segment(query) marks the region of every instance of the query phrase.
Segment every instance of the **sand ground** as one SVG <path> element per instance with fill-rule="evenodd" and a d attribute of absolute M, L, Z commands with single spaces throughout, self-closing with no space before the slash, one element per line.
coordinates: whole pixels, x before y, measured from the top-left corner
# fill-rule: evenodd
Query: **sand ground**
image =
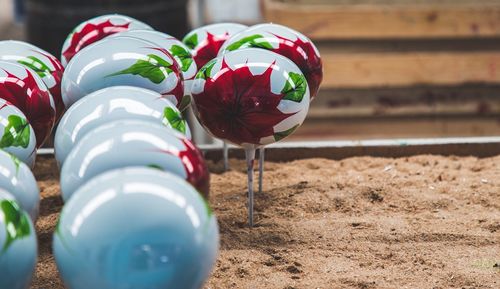
<path fill-rule="evenodd" d="M 362 157 L 342 160 L 310 159 L 284 163 L 266 163 L 264 193 L 256 195 L 257 226 L 252 229 L 247 228 L 245 202 L 246 178 L 243 161 L 231 159 L 232 171 L 221 173 L 221 164 L 211 164 L 212 193 L 210 201 L 218 217 L 221 235 L 221 252 L 212 275 L 205 288 L 278 289 L 346 288 L 500 288 L 500 156 L 486 159 L 432 156 L 393 159 Z M 56 165 L 52 159 L 39 159 L 35 172 L 42 191 L 41 216 L 37 224 L 40 249 L 40 255 L 33 288 L 54 289 L 63 288 L 50 250 L 52 234 L 62 203 L 59 194 Z"/>

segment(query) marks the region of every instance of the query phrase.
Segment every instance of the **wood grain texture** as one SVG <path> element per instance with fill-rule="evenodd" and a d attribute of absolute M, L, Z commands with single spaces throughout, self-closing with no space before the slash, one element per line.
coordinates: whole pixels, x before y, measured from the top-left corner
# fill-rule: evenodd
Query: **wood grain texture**
<path fill-rule="evenodd" d="M 322 86 L 326 88 L 373 87 L 407 86 L 423 84 L 428 85 L 454 85 L 468 83 L 500 83 L 500 51 L 466 52 L 420 52 L 398 53 L 337 53 L 327 50 L 322 50 L 325 77 Z"/>
<path fill-rule="evenodd" d="M 500 1 L 407 1 L 390 3 L 382 1 L 360 1 L 349 5 L 341 1 L 319 1 L 263 0 L 263 10 L 264 18 L 268 21 L 285 25 L 293 28 L 304 33 L 313 39 L 390 38 L 419 38 L 468 37 L 491 37 L 500 35 Z"/>

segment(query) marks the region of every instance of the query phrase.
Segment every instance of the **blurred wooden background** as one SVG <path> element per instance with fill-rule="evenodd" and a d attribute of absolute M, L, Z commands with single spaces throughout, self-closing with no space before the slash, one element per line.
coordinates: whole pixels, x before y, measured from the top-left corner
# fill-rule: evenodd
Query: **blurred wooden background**
<path fill-rule="evenodd" d="M 287 25 L 309 36 L 318 46 L 324 62 L 324 81 L 319 95 L 312 104 L 309 115 L 302 127 L 290 139 L 360 139 L 383 138 L 434 137 L 486 136 L 500 135 L 500 0 L 190 0 L 189 11 L 192 27 L 206 23 L 228 21 L 243 22 L 250 25 L 259 22 L 268 21 Z M 12 20 L 12 0 L 0 0 L 0 39 L 24 39 L 23 23 L 14 24 Z"/>
<path fill-rule="evenodd" d="M 500 1 L 496 0 L 330 0 L 262 0 L 262 12 L 265 20 L 289 26 L 306 34 L 317 43 L 324 62 L 324 82 L 320 94 L 313 103 L 306 124 L 292 136 L 298 138 L 358 139 L 386 137 L 427 137 L 500 135 Z"/>

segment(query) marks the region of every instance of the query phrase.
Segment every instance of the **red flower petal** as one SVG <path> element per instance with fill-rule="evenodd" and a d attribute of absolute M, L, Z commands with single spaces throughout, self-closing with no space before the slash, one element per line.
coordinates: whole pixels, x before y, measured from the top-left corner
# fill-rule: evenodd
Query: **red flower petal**
<path fill-rule="evenodd" d="M 232 70 L 223 58 L 221 70 L 212 78 L 207 78 L 203 93 L 193 95 L 196 106 L 196 112 L 201 123 L 216 137 L 228 140 L 236 144 L 249 143 L 259 145 L 261 138 L 272 136 L 276 125 L 295 113 L 287 114 L 280 111 L 278 106 L 284 95 L 271 92 L 271 75 L 275 64 L 273 62 L 261 75 L 253 75 L 248 64 L 236 69 Z"/>
<path fill-rule="evenodd" d="M 85 24 L 81 31 L 73 33 L 71 37 L 70 44 L 68 48 L 63 52 L 63 56 L 69 61 L 78 52 L 85 47 L 112 34 L 128 30 L 130 22 L 120 25 L 112 24 L 109 18 L 107 21 L 100 23 L 96 24 L 90 23 Z"/>
<path fill-rule="evenodd" d="M 33 128 L 37 139 L 37 147 L 40 147 L 50 134 L 55 120 L 55 110 L 51 104 L 49 92 L 41 89 L 38 85 L 33 75 L 30 71 L 26 70 L 27 74 L 27 78 L 21 79 L 14 75 L 3 69 L 7 73 L 7 77 L 0 82 L 0 97 L 11 103 L 18 108 L 25 114 Z"/>

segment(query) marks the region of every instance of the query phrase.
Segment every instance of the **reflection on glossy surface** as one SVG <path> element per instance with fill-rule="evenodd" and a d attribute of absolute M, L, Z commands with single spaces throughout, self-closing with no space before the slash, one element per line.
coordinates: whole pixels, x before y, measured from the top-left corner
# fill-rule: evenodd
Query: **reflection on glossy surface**
<path fill-rule="evenodd" d="M 28 119 L 35 132 L 37 148 L 41 146 L 50 134 L 54 124 L 56 114 L 54 101 L 50 93 L 40 77 L 32 70 L 19 64 L 4 61 L 0 61 L 0 92 L 1 98 L 11 103 L 23 112 Z"/>
<path fill-rule="evenodd" d="M 61 172 L 61 192 L 65 201 L 69 200 L 71 196 L 80 186 L 91 178 L 106 171 L 127 166 L 137 166 L 152 167 L 171 172 L 185 179 L 189 182 L 204 195 L 208 197 L 209 189 L 209 174 L 201 152 L 186 138 L 181 134 L 174 130 L 157 123 L 139 120 L 119 120 L 99 127 L 87 133 L 76 145 L 71 151 L 64 162 Z"/>
<path fill-rule="evenodd" d="M 179 108 L 184 94 L 184 87 L 182 75 L 180 68 L 170 53 L 152 42 L 130 37 L 119 36 L 104 39 L 85 48 L 74 56 L 66 68 L 62 82 L 62 97 L 65 104 L 68 108 L 78 100 L 91 93 L 106 87 L 125 85 L 145 88 L 158 92 Z"/>
<path fill-rule="evenodd" d="M 166 49 L 175 59 L 181 70 L 183 75 L 185 86 L 185 94 L 189 96 L 189 92 L 191 81 L 195 76 L 197 72 L 197 67 L 189 48 L 179 40 L 172 36 L 158 31 L 150 30 L 131 30 L 112 35 L 109 37 L 126 36 L 142 39 L 154 43 L 159 47 Z M 184 108 L 181 108 L 182 111 Z"/>
<path fill-rule="evenodd" d="M 190 32 L 184 37 L 183 41 L 191 50 L 197 66 L 199 69 L 211 60 L 217 57 L 219 50 L 225 41 L 235 34 L 249 27 L 245 25 L 234 23 L 218 23 L 200 27 Z"/>
<path fill-rule="evenodd" d="M 28 289 L 31 282 L 32 276 L 35 268 L 37 255 L 37 243 L 35 231 L 29 215 L 21 209 L 13 196 L 6 191 L 0 189 L 0 288 L 11 289 Z"/>
<path fill-rule="evenodd" d="M 16 107 L 5 100 L 0 98 L 0 148 L 14 155 L 30 167 L 34 166 L 36 154 L 36 137 L 33 129 L 24 113 L 22 112 Z"/>
<path fill-rule="evenodd" d="M 192 91 L 195 114 L 200 122 L 213 136 L 247 148 L 254 148 L 281 140 L 289 135 L 302 124 L 308 112 L 310 97 L 306 79 L 298 67 L 288 59 L 278 54 L 262 49 L 250 48 L 231 52 L 215 59 L 203 67 L 193 83 Z"/>
<path fill-rule="evenodd" d="M 102 15 L 83 22 L 76 27 L 68 36 L 65 41 L 62 48 L 61 57 L 62 64 L 66 66 L 69 61 L 81 50 L 87 46 L 96 42 L 110 35 L 121 32 L 135 29 L 148 30 L 154 30 L 150 26 L 136 19 L 124 15 L 114 14 Z"/>
<path fill-rule="evenodd" d="M 29 213 L 33 221 L 36 221 L 38 215 L 39 203 L 40 199 L 38 186 L 33 174 L 29 168 L 15 157 L 4 151 L 0 150 L 0 187 L 11 193 L 19 203 L 22 209 Z"/>
<path fill-rule="evenodd" d="M 219 55 L 239 49 L 252 48 L 258 48 L 270 50 L 286 57 L 295 63 L 301 70 L 307 79 L 311 93 L 311 101 L 316 95 L 323 77 L 322 63 L 318 49 L 311 40 L 301 33 L 290 28 L 276 24 L 269 23 L 252 26 L 245 30 L 233 36 L 224 43 L 219 52 Z"/>
<path fill-rule="evenodd" d="M 192 136 L 188 125 L 177 108 L 168 100 L 164 98 L 159 94 L 153 91 L 136 87 L 124 86 L 118 86 L 103 89 L 95 92 L 81 99 L 72 106 L 65 114 L 61 120 L 56 131 L 54 143 L 55 152 L 55 156 L 59 164 L 62 165 L 65 159 L 73 147 L 90 131 L 101 125 L 117 120 L 132 119 L 143 120 L 165 125 L 178 131 L 185 134 L 189 140 Z"/>
<path fill-rule="evenodd" d="M 108 172 L 94 178 L 79 189 L 63 209 L 58 227 L 54 236 L 53 250 L 57 264 L 66 285 L 71 289 L 86 289 L 90 288 L 109 289 L 150 288 L 160 289 L 167 288 L 201 289 L 212 268 L 217 256 L 219 238 L 216 219 L 202 197 L 187 182 L 172 174 L 149 168 L 126 168 Z"/>
<path fill-rule="evenodd" d="M 61 96 L 61 82 L 64 70 L 62 65 L 57 58 L 45 51 L 35 46 L 25 42 L 12 40 L 6 40 L 4 41 L 0 41 L 0 60 L 15 62 L 31 69 L 37 73 L 49 90 L 54 100 L 56 108 L 56 118 L 59 119 L 62 115 L 65 109 Z"/>

